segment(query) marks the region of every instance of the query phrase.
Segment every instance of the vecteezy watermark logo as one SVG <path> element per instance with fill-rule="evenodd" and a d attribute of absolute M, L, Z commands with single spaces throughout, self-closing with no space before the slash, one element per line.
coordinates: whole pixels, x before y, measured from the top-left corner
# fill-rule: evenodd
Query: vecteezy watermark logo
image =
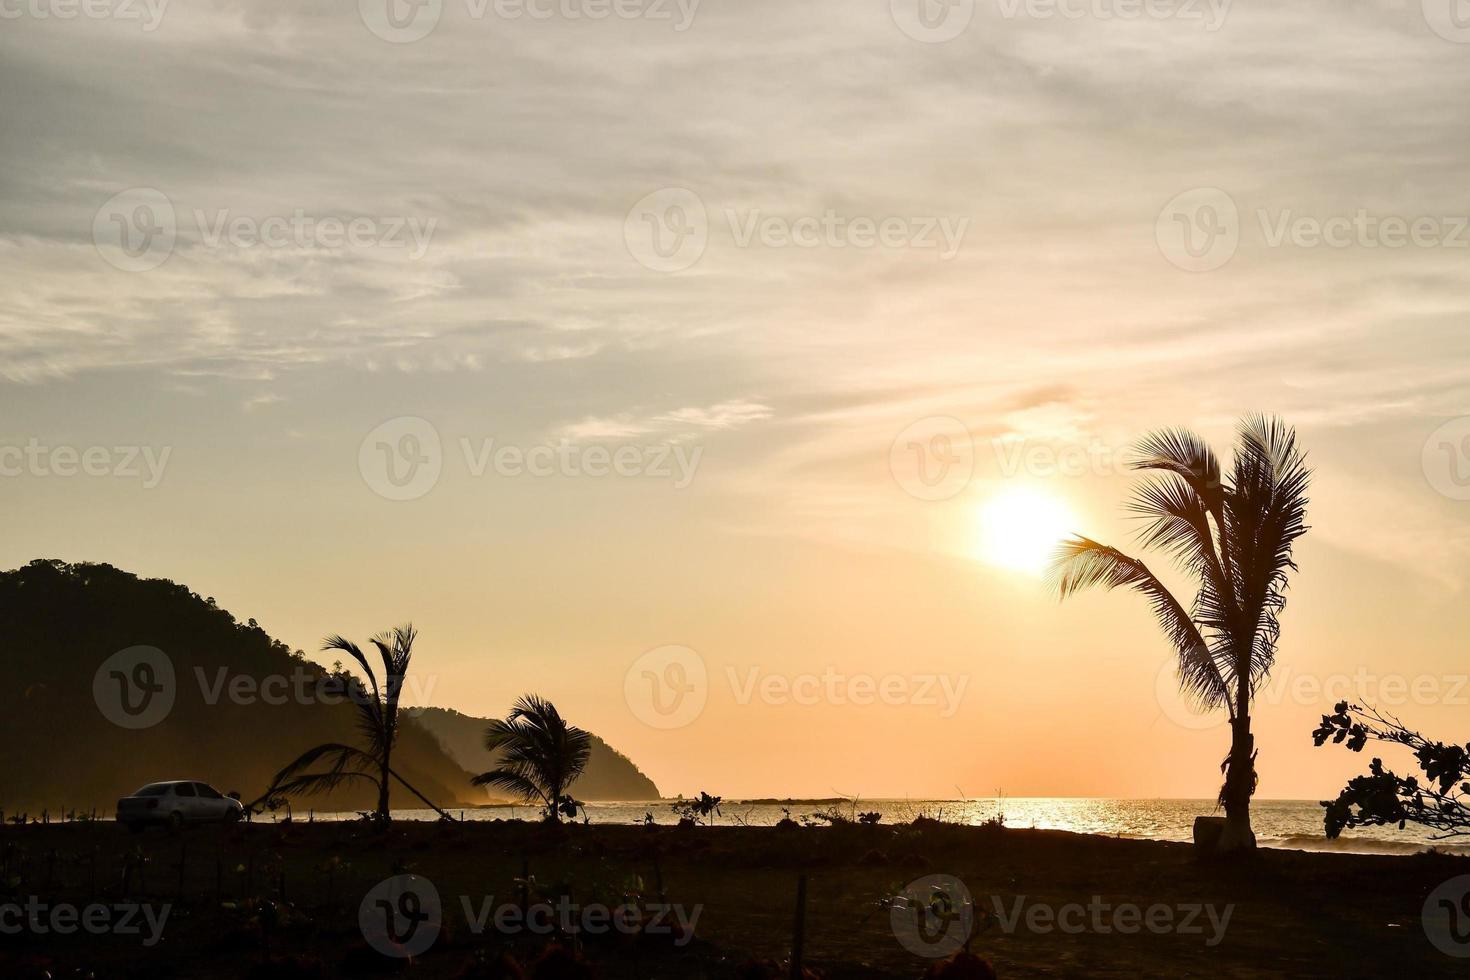
<path fill-rule="evenodd" d="M 1461 875 L 1443 882 L 1430 893 L 1423 906 L 1421 918 L 1426 937 L 1441 952 L 1456 958 L 1470 958 L 1470 875 Z"/>
<path fill-rule="evenodd" d="M 131 446 L 95 446 L 45 445 L 32 436 L 23 446 L 0 444 L 0 477 L 68 478 L 80 475 L 91 477 L 112 477 L 122 479 L 141 479 L 143 489 L 153 489 L 161 483 L 173 447 Z"/>
<path fill-rule="evenodd" d="M 438 937 L 442 923 L 442 908 L 438 892 L 432 882 L 422 876 L 398 875 L 380 882 L 369 891 L 360 904 L 358 920 L 363 937 L 372 948 L 386 956 L 397 958 L 406 958 L 420 955 L 428 950 Z"/>
<path fill-rule="evenodd" d="M 944 958 L 964 948 L 974 928 L 975 914 L 971 895 L 964 883 L 957 878 L 946 875 L 929 875 L 911 882 L 889 902 L 890 925 L 894 935 L 905 949 L 917 956 L 933 959 Z"/>
<path fill-rule="evenodd" d="M 723 213 L 730 240 L 736 248 L 799 249 L 916 250 L 933 252 L 941 262 L 955 259 L 963 244 L 972 219 L 967 217 L 908 214 L 869 215 L 844 213 L 830 207 L 819 214 L 786 214 L 769 212 L 761 208 L 725 207 Z M 644 197 L 629 211 L 624 224 L 624 239 L 630 253 L 641 265 L 659 272 L 680 272 L 699 262 L 707 247 L 711 230 L 708 210 L 702 198 L 685 188 L 665 188 Z"/>
<path fill-rule="evenodd" d="M 1273 249 L 1288 246 L 1300 248 L 1375 248 L 1398 249 L 1405 247 L 1463 249 L 1470 248 L 1470 239 L 1466 233 L 1470 226 L 1470 217 L 1450 215 L 1424 215 L 1408 216 L 1375 214 L 1362 207 L 1350 214 L 1341 214 L 1324 217 L 1297 214 L 1287 208 L 1277 211 L 1258 207 L 1256 214 L 1265 244 Z"/>
<path fill-rule="evenodd" d="M 1076 478 L 1089 475 L 1110 476 L 1129 472 L 1129 450 L 1095 438 L 1086 443 L 1053 443 L 1031 440 L 1015 433 L 991 438 L 990 443 L 1001 476 L 1008 478 L 1022 476 L 1047 479 L 1055 477 Z"/>
<path fill-rule="evenodd" d="M 1258 224 L 1261 244 L 1269 248 L 1398 250 L 1403 248 L 1462 250 L 1470 249 L 1470 216 L 1449 214 L 1380 214 L 1365 208 L 1329 215 L 1300 214 L 1291 209 L 1258 207 L 1252 210 Z M 1199 188 L 1175 197 L 1159 215 L 1155 232 L 1161 252 L 1170 262 L 1189 271 L 1211 271 L 1221 267 L 1233 257 L 1245 232 L 1237 205 L 1227 193 L 1214 188 Z"/>
<path fill-rule="evenodd" d="M 1422 674 L 1377 673 L 1360 664 L 1351 672 L 1319 673 L 1295 670 L 1289 663 L 1273 671 L 1268 682 L 1254 694 L 1259 705 L 1289 704 L 1311 706 L 1331 705 L 1343 701 L 1374 704 L 1384 708 L 1397 709 L 1407 705 L 1424 706 L 1470 706 L 1470 674 Z M 1224 707 L 1205 710 L 1179 689 L 1178 658 L 1170 655 L 1162 663 L 1155 679 L 1155 697 L 1163 715 L 1182 729 L 1205 730 L 1224 725 L 1229 717 Z"/>
<path fill-rule="evenodd" d="M 471 19 L 481 19 L 491 12 L 499 19 L 514 21 L 522 20 L 545 21 L 556 19 L 601 21 L 612 17 L 624 21 L 643 20 L 654 22 L 672 22 L 672 29 L 679 34 L 687 31 L 692 25 L 701 0 L 466 0 L 466 9 Z"/>
<path fill-rule="evenodd" d="M 909 216 L 888 215 L 882 217 L 844 215 L 829 208 L 823 214 L 792 217 L 765 213 L 760 209 L 741 210 L 726 207 L 725 216 L 734 244 L 743 249 L 757 243 L 766 248 L 895 249 L 935 250 L 940 261 L 950 261 L 958 254 L 970 224 L 969 217 Z"/>
<path fill-rule="evenodd" d="M 1228 194 L 1218 188 L 1206 187 L 1186 191 L 1171 199 L 1160 212 L 1156 220 L 1155 235 L 1159 249 L 1167 260 L 1181 269 L 1194 272 L 1212 271 L 1225 265 L 1235 255 L 1240 239 L 1240 225 L 1238 207 Z"/>
<path fill-rule="evenodd" d="M 1069 20 L 1091 19 L 1128 21 L 1144 19 L 1155 20 L 1200 21 L 1208 32 L 1218 31 L 1224 24 L 1229 12 L 1232 0 L 997 0 L 1003 18 L 1012 19 L 1022 16 L 1043 20 L 1058 18 Z"/>
<path fill-rule="evenodd" d="M 943 43 L 954 39 L 964 32 L 972 21 L 975 10 L 975 0 L 890 0 L 890 10 L 894 22 L 903 33 L 914 40 L 927 43 Z"/>
<path fill-rule="evenodd" d="M 648 269 L 668 273 L 686 270 L 699 261 L 707 247 L 709 231 L 708 216 L 702 198 L 687 188 L 664 188 L 644 196 L 629 210 L 624 223 L 625 244 L 633 258 Z"/>
<path fill-rule="evenodd" d="M 144 728 L 161 722 L 188 686 L 178 675 L 174 663 L 163 651 L 149 645 L 125 649 L 108 658 L 94 676 L 94 698 L 105 717 L 124 728 Z M 197 684 L 200 702 L 213 708 L 223 702 L 238 705 L 335 705 L 349 702 L 368 703 L 374 695 L 344 672 L 332 673 L 299 665 L 290 673 L 273 673 L 260 676 L 232 671 L 228 666 L 219 666 L 211 672 L 196 664 L 191 671 Z M 405 679 L 402 694 L 409 703 L 432 703 L 438 675 L 419 673 Z"/>
<path fill-rule="evenodd" d="M 206 249 L 370 249 L 403 250 L 410 260 L 421 260 L 428 251 L 439 219 L 410 216 L 328 215 L 310 214 L 303 208 L 264 217 L 234 213 L 229 209 L 208 210 L 195 207 L 189 212 L 199 244 Z M 110 264 L 127 272 L 146 272 L 161 265 L 174 252 L 181 224 L 170 198 L 153 188 L 133 188 L 112 197 L 94 215 L 93 238 L 100 255 Z"/>
<path fill-rule="evenodd" d="M 1023 931 L 1034 935 L 1065 934 L 1131 935 L 1143 932 L 1160 935 L 1203 936 L 1206 947 L 1214 947 L 1223 941 L 1235 906 L 1194 903 L 1138 905 L 1130 902 L 1112 903 L 1095 894 L 1087 903 L 1073 902 L 1059 904 L 1029 901 L 1025 894 L 1006 898 L 995 894 L 988 896 L 986 918 L 1008 935 Z M 891 926 L 900 943 L 911 952 L 927 958 L 943 958 L 964 947 L 976 921 L 975 905 L 967 888 L 959 879 L 946 875 L 931 875 L 913 881 L 889 903 Z M 1470 875 L 1460 879 L 1470 885 Z"/>
<path fill-rule="evenodd" d="M 605 477 L 671 479 L 674 489 L 685 489 L 692 482 L 703 454 L 703 446 L 688 447 L 681 443 L 662 442 L 644 445 L 622 443 L 615 445 L 597 443 L 585 444 L 564 438 L 555 444 L 547 442 L 526 446 L 507 444 L 497 446 L 494 438 L 481 439 L 478 445 L 467 437 L 460 437 L 459 444 L 470 477 L 480 478 L 491 472 L 500 477 L 512 478 L 587 477 L 597 479 Z"/>
<path fill-rule="evenodd" d="M 162 722 L 172 709 L 176 695 L 176 679 L 172 662 L 162 650 L 152 646 L 140 645 L 120 650 L 109 657 L 100 665 L 94 676 L 93 685 L 94 701 L 105 718 L 121 728 L 134 730 L 147 728 Z"/>
<path fill-rule="evenodd" d="M 1426 440 L 1422 449 L 1421 462 L 1424 475 L 1432 488 L 1448 498 L 1461 501 L 1470 500 L 1470 416 L 1463 416 L 1449 421 L 1438 427 Z"/>
<path fill-rule="evenodd" d="M 410 43 L 423 39 L 435 28 L 442 14 L 444 0 L 358 0 L 359 15 L 365 26 L 376 36 L 391 43 Z"/>
<path fill-rule="evenodd" d="M 642 20 L 654 23 L 671 23 L 673 31 L 681 33 L 691 28 L 701 0 L 463 0 L 465 17 L 478 22 L 490 16 L 507 21 L 600 21 L 612 18 L 625 21 Z M 436 28 L 443 14 L 444 0 L 359 0 L 359 13 L 363 22 L 374 35 L 393 43 L 409 43 L 423 39 Z"/>
<path fill-rule="evenodd" d="M 666 645 L 647 651 L 631 664 L 625 675 L 624 694 L 627 705 L 638 719 L 653 728 L 668 729 L 680 728 L 692 723 L 703 712 L 708 696 L 708 672 L 703 658 L 691 648 L 677 645 Z"/>
<path fill-rule="evenodd" d="M 461 895 L 460 899 L 469 932 L 477 936 L 482 935 L 492 925 L 498 934 L 511 936 L 525 934 L 544 936 L 558 932 L 567 936 L 606 936 L 615 931 L 628 936 L 672 937 L 672 945 L 681 948 L 693 941 L 703 906 L 696 904 L 691 909 L 676 903 L 641 903 L 630 901 L 614 907 L 595 902 L 580 906 L 565 895 L 558 896 L 555 903 L 543 901 L 523 906 L 518 903 L 495 904 L 494 895 L 482 897 L 477 906 L 470 895 Z"/>
<path fill-rule="evenodd" d="M 437 429 L 425 419 L 414 416 L 402 416 L 384 421 L 366 436 L 359 447 L 359 470 L 365 482 L 378 495 L 393 501 L 405 501 L 422 497 L 436 485 L 442 470 L 443 457 L 441 441 Z"/>
<path fill-rule="evenodd" d="M 791 704 L 808 707 L 820 704 L 839 706 L 852 705 L 863 707 L 878 704 L 894 707 L 905 706 L 938 707 L 942 718 L 952 718 L 957 712 L 969 683 L 969 675 L 925 674 L 887 674 L 879 676 L 863 673 L 849 674 L 829 666 L 821 673 L 804 673 L 789 675 L 762 671 L 761 667 L 753 666 L 740 670 L 733 666 L 726 666 L 725 673 L 738 705 L 747 705 L 758 698 L 761 703 L 780 706 Z"/>
<path fill-rule="evenodd" d="M 1421 0 L 1423 16 L 1432 31 L 1440 37 L 1455 43 L 1470 43 L 1470 4 L 1463 0 Z"/>
<path fill-rule="evenodd" d="M 1233 903 L 1220 907 L 1212 903 L 1151 904 L 1145 907 L 1130 902 L 1112 903 L 1095 894 L 1085 906 L 1079 902 L 1057 904 L 1029 901 L 1026 895 L 1014 896 L 1009 902 L 998 895 L 990 895 L 994 920 L 1008 936 L 1022 930 L 1035 935 L 1048 935 L 1058 932 L 1070 935 L 1089 933 L 1131 935 L 1143 932 L 1158 935 L 1204 936 L 1204 946 L 1212 948 L 1222 943 L 1235 907 Z"/>
<path fill-rule="evenodd" d="M 196 208 L 191 211 L 202 245 L 207 248 L 327 249 L 356 248 L 404 249 L 411 260 L 422 259 L 428 252 L 439 219 L 407 216 L 349 216 L 308 214 L 304 208 L 296 208 L 289 214 L 276 214 L 263 217 L 235 214 L 226 208 L 212 212 Z"/>
<path fill-rule="evenodd" d="M 341 675 L 309 671 L 299 666 L 290 674 L 272 673 L 262 677 L 241 673 L 232 673 L 227 666 L 216 667 L 212 679 L 203 666 L 194 666 L 193 671 L 203 703 L 212 707 L 224 700 L 236 705 L 262 704 L 276 706 L 292 703 L 302 705 L 321 704 L 332 705 L 350 702 L 370 703 L 373 695 L 367 688 L 346 681 Z M 400 692 L 406 703 L 432 703 L 432 695 L 438 680 L 437 675 L 419 672 L 403 679 Z"/>
<path fill-rule="evenodd" d="M 14 901 L 0 902 L 0 935 L 18 935 L 26 931 L 36 936 L 64 936 L 82 932 L 93 935 L 142 936 L 141 945 L 150 948 L 158 944 L 172 908 L 170 904 L 154 905 L 147 903 L 121 902 L 110 904 L 94 903 L 79 907 L 68 903 L 48 903 L 31 894 L 24 904 Z"/>
<path fill-rule="evenodd" d="M 891 445 L 889 456 L 890 471 L 896 483 L 910 495 L 925 501 L 948 500 L 963 491 L 970 481 L 974 467 L 974 443 L 968 428 L 957 419 L 945 416 L 935 416 L 918 420 L 901 431 Z"/>
<path fill-rule="evenodd" d="M 1189 695 L 1180 691 L 1179 662 L 1176 656 L 1166 657 L 1155 677 L 1155 697 L 1163 715 L 1170 721 L 1183 729 L 1201 731 L 1217 727 L 1226 721 L 1226 711 L 1222 708 L 1204 711 Z"/>
<path fill-rule="evenodd" d="M 819 672 L 786 673 L 766 670 L 758 665 L 725 665 L 723 676 L 737 705 L 748 706 L 754 702 L 774 706 L 936 707 L 943 719 L 955 716 L 968 688 L 969 675 L 848 673 L 830 665 Z M 701 655 L 684 646 L 664 646 L 645 653 L 627 669 L 624 686 L 625 700 L 636 717 L 652 727 L 663 729 L 680 728 L 693 722 L 705 708 L 711 684 L 707 667 Z"/>
<path fill-rule="evenodd" d="M 0 0 L 0 20 L 15 20 L 26 17 L 38 20 L 71 20 L 81 17 L 93 20 L 139 21 L 142 31 L 151 33 L 159 27 L 170 0 Z"/>
<path fill-rule="evenodd" d="M 693 482 L 705 447 L 671 440 L 647 444 L 582 442 L 569 439 L 525 445 L 498 443 L 495 438 L 472 439 L 463 435 L 457 440 L 467 475 L 475 479 L 491 477 L 543 479 L 556 478 L 614 478 L 668 480 L 675 490 L 683 490 Z M 384 422 L 367 435 L 359 448 L 359 470 L 367 486 L 389 500 L 414 500 L 430 491 L 441 476 L 444 458 L 439 434 L 432 424 L 418 417 L 401 417 Z"/>
<path fill-rule="evenodd" d="M 103 259 L 118 269 L 128 272 L 148 271 L 162 265 L 173 252 L 177 231 L 176 215 L 171 200 L 155 188 L 132 188 L 118 193 L 102 205 L 94 215 L 93 232 L 94 244 Z"/>

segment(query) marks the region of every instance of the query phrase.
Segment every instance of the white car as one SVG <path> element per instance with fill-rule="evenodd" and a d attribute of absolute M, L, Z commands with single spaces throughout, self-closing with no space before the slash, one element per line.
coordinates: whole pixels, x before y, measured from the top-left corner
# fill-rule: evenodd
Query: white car
<path fill-rule="evenodd" d="M 177 828 L 186 823 L 239 821 L 243 815 L 243 806 L 238 800 L 224 796 L 207 784 L 199 781 L 168 781 L 147 784 L 129 796 L 118 799 L 116 820 L 136 833 L 149 824 L 155 823 Z"/>

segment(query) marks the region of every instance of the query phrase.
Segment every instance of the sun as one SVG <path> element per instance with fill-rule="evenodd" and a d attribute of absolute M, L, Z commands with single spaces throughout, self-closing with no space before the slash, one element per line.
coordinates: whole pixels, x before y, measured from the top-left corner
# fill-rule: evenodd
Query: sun
<path fill-rule="evenodd" d="M 993 494 L 981 504 L 977 514 L 975 548 L 975 556 L 990 565 L 1039 577 L 1044 571 L 1058 544 L 1076 531 L 1077 523 L 1074 515 L 1064 502 L 1047 493 L 1030 487 L 1017 487 Z"/>

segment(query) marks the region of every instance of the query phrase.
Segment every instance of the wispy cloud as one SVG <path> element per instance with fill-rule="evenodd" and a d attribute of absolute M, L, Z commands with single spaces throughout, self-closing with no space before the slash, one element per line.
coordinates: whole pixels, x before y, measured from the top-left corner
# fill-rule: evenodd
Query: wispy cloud
<path fill-rule="evenodd" d="M 621 413 L 610 416 L 589 416 L 579 421 L 562 426 L 558 431 L 560 437 L 575 441 L 626 439 L 650 435 L 681 437 L 694 433 L 734 429 L 771 418 L 773 412 L 768 406 L 748 400 L 735 400 L 703 407 L 689 406 L 666 412 L 644 415 Z"/>

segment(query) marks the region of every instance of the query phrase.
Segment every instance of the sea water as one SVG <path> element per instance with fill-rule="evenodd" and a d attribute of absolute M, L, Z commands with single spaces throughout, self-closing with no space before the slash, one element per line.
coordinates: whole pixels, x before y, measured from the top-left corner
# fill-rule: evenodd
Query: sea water
<path fill-rule="evenodd" d="M 878 811 L 884 824 L 904 823 L 921 816 L 975 826 L 1001 817 L 1006 827 L 1047 829 L 1139 839 L 1190 841 L 1196 815 L 1220 815 L 1212 799 L 993 798 L 962 800 L 725 800 L 711 820 L 714 826 L 771 826 L 788 817 L 798 822 L 820 824 L 819 813 L 835 811 L 848 819 L 861 812 Z M 1252 826 L 1262 847 L 1386 854 L 1413 854 L 1434 846 L 1451 853 L 1470 854 L 1470 837 L 1437 841 L 1429 831 L 1416 825 L 1362 828 L 1344 833 L 1338 840 L 1326 840 L 1323 828 L 1323 809 L 1317 801 L 1259 800 L 1252 801 Z M 594 824 L 642 824 L 650 815 L 657 824 L 675 824 L 679 818 L 672 800 L 586 803 L 585 816 Z M 540 810 L 531 806 L 497 805 L 451 810 L 469 820 L 536 819 Z M 438 819 L 431 809 L 394 810 L 394 818 L 414 820 Z M 314 813 L 314 820 L 353 819 L 356 813 Z M 297 810 L 298 821 L 307 815 Z"/>

